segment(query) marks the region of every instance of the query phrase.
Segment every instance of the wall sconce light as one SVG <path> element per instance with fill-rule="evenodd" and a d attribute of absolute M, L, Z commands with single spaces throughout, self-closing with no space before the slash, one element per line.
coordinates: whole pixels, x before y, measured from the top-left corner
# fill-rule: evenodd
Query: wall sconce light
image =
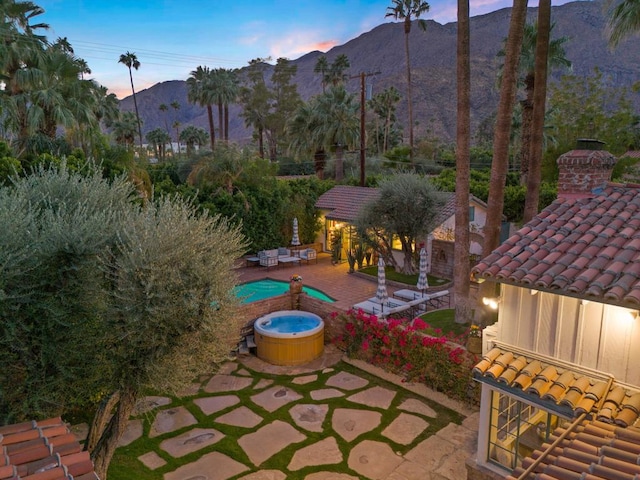
<path fill-rule="evenodd" d="M 501 302 L 501 297 L 494 298 L 484 297 L 482 299 L 482 303 L 487 306 L 491 309 L 493 310 L 497 310 L 499 305 Z"/>

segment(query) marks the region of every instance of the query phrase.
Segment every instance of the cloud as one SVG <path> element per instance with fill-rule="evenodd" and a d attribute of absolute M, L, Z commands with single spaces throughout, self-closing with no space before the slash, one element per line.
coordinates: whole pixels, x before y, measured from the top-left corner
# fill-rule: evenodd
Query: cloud
<path fill-rule="evenodd" d="M 271 40 L 269 48 L 270 54 L 274 59 L 282 57 L 292 59 L 294 59 L 311 51 L 318 50 L 325 52 L 340 43 L 339 41 L 334 39 L 324 40 L 319 39 L 320 35 L 316 32 L 300 31 L 295 31 L 278 37 Z"/>

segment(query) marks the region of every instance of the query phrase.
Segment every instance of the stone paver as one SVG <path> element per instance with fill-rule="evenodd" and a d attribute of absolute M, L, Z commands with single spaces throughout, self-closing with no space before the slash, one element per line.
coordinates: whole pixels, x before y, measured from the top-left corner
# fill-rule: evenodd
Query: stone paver
<path fill-rule="evenodd" d="M 332 427 L 335 432 L 348 442 L 352 441 L 360 435 L 376 428 L 380 425 L 382 414 L 377 412 L 353 409 L 338 408 L 334 412 L 332 418 Z"/>
<path fill-rule="evenodd" d="M 178 468 L 175 471 L 167 473 L 163 476 L 163 480 L 225 480 L 238 475 L 243 472 L 249 470 L 249 467 L 223 454 L 217 452 L 213 452 L 205 455 L 196 461 Z"/>
<path fill-rule="evenodd" d="M 432 418 L 435 418 L 437 415 L 436 411 L 429 406 L 425 403 L 417 399 L 405 399 L 398 407 L 399 409 L 418 414 Z"/>
<path fill-rule="evenodd" d="M 272 385 L 275 381 L 271 379 L 260 379 L 256 385 L 254 387 L 255 390 L 260 390 Z"/>
<path fill-rule="evenodd" d="M 245 376 L 251 376 L 251 373 L 247 370 L 243 368 L 244 369 L 241 369 L 236 372 L 238 375 Z"/>
<path fill-rule="evenodd" d="M 402 456 L 395 454 L 388 444 L 367 440 L 365 440 L 351 449 L 348 459 L 348 464 L 350 468 L 369 479 L 376 480 L 383 480 L 393 472 L 403 461 Z"/>
<path fill-rule="evenodd" d="M 340 397 L 344 396 L 344 393 L 336 389 L 330 388 L 328 389 L 323 389 L 315 390 L 310 393 L 312 399 L 317 401 L 332 398 Z"/>
<path fill-rule="evenodd" d="M 295 377 L 292 381 L 293 384 L 303 385 L 309 383 L 311 383 L 317 380 L 318 376 L 318 375 L 313 374 L 315 375 L 308 375 L 297 377 Z"/>
<path fill-rule="evenodd" d="M 167 464 L 167 462 L 155 452 L 152 451 L 139 456 L 138 458 L 145 466 L 151 470 L 154 470 L 163 466 Z"/>
<path fill-rule="evenodd" d="M 239 478 L 239 480 L 286 480 L 286 474 L 277 470 L 262 470 Z"/>
<path fill-rule="evenodd" d="M 382 435 L 399 444 L 404 445 L 410 445 L 429 425 L 426 421 L 419 417 L 405 413 L 401 413 L 398 417 L 391 422 L 382 432 Z"/>
<path fill-rule="evenodd" d="M 302 396 L 290 388 L 277 385 L 273 387 L 250 397 L 252 401 L 269 412 L 273 412 L 285 405 L 298 400 L 302 398 Z"/>
<path fill-rule="evenodd" d="M 226 363 L 222 364 L 217 372 L 219 374 L 228 375 L 232 373 L 237 370 L 239 365 L 235 362 L 224 362 Z"/>
<path fill-rule="evenodd" d="M 204 388 L 205 391 L 209 393 L 217 393 L 242 390 L 252 384 L 252 379 L 247 377 L 241 377 L 223 374 L 218 374 L 213 376 Z"/>
<path fill-rule="evenodd" d="M 347 474 L 332 472 L 318 472 L 305 476 L 303 480 L 360 480 L 359 477 L 352 476 Z"/>
<path fill-rule="evenodd" d="M 199 393 L 201 386 L 202 385 L 198 383 L 194 383 L 184 388 L 177 393 L 178 397 L 182 398 L 184 397 L 193 396 Z"/>
<path fill-rule="evenodd" d="M 362 388 L 366 386 L 369 382 L 361 377 L 355 375 L 347 372 L 340 372 L 335 375 L 329 378 L 326 383 L 327 386 L 339 388 L 345 390 L 354 390 Z"/>
<path fill-rule="evenodd" d="M 143 424 L 141 419 L 134 420 L 130 420 L 127 424 L 125 432 L 119 441 L 118 444 L 119 447 L 128 445 L 142 436 L 143 432 Z"/>
<path fill-rule="evenodd" d="M 205 415 L 209 415 L 225 409 L 234 405 L 240 402 L 239 396 L 231 395 L 224 395 L 225 396 L 202 397 L 204 398 L 195 399 L 194 402 L 202 411 Z"/>
<path fill-rule="evenodd" d="M 456 449 L 453 444 L 434 435 L 423 441 L 411 450 L 405 455 L 405 459 L 417 463 L 430 472 L 439 472 L 444 468 L 448 468 L 444 465 L 450 462 L 450 457 L 455 454 Z M 458 477 L 446 476 L 452 480 L 456 480 L 460 478 L 466 478 L 466 473 L 465 464 L 463 460 L 458 471 Z"/>
<path fill-rule="evenodd" d="M 343 462 L 343 456 L 334 437 L 330 437 L 321 441 L 303 448 L 295 452 L 293 457 L 287 468 L 292 471 L 296 471 L 309 466 L 336 464 Z"/>
<path fill-rule="evenodd" d="M 304 441 L 307 437 L 287 423 L 277 420 L 255 432 L 243 436 L 238 439 L 238 443 L 254 465 L 258 466 L 286 447 L 294 443 L 298 443 Z"/>
<path fill-rule="evenodd" d="M 134 408 L 132 415 L 136 416 L 145 413 L 149 412 L 158 407 L 163 406 L 169 405 L 171 403 L 171 399 L 167 397 L 159 396 L 146 396 L 138 402 Z"/>
<path fill-rule="evenodd" d="M 215 429 L 207 429 L 195 428 L 178 436 L 170 438 L 161 442 L 160 447 L 174 458 L 178 458 L 216 443 L 226 436 Z"/>
<path fill-rule="evenodd" d="M 352 402 L 357 403 L 376 408 L 388 409 L 396 395 L 396 392 L 382 387 L 376 386 L 355 394 L 346 399 Z"/>
<path fill-rule="evenodd" d="M 423 480 L 431 480 L 431 476 L 430 473 L 418 464 L 414 462 L 407 461 L 403 461 L 386 480 L 404 480 L 408 479 Z"/>
<path fill-rule="evenodd" d="M 163 410 L 158 413 L 150 429 L 149 437 L 155 437 L 165 433 L 174 431 L 197 423 L 196 418 L 183 406 L 179 407 Z"/>
<path fill-rule="evenodd" d="M 242 406 L 215 419 L 216 422 L 239 427 L 252 428 L 256 426 L 262 422 L 263 418 L 246 407 Z"/>
<path fill-rule="evenodd" d="M 317 405 L 315 404 L 297 404 L 289 410 L 291 416 L 296 424 L 296 425 L 309 431 L 318 432 L 323 432 L 322 425 L 330 407 L 326 404 Z"/>

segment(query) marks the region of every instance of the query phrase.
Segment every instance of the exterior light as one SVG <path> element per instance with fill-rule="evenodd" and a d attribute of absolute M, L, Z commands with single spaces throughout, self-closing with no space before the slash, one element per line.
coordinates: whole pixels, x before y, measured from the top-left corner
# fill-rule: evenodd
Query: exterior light
<path fill-rule="evenodd" d="M 495 298 L 483 297 L 482 302 L 483 304 L 493 310 L 497 310 L 499 305 L 501 301 L 500 297 Z"/>

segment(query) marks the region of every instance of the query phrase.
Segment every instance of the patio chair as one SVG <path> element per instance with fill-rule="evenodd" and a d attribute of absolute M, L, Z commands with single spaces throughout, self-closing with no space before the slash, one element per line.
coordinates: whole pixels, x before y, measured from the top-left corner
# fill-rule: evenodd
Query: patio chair
<path fill-rule="evenodd" d="M 267 268 L 267 271 L 271 267 L 278 267 L 278 249 L 273 249 L 271 250 L 267 250 L 258 252 L 259 264 Z"/>
<path fill-rule="evenodd" d="M 311 248 L 306 248 L 308 249 L 301 250 L 299 253 L 299 258 L 302 260 L 306 261 L 307 264 L 309 264 L 311 260 L 315 260 L 315 263 L 317 263 L 317 253 L 315 249 Z"/>

